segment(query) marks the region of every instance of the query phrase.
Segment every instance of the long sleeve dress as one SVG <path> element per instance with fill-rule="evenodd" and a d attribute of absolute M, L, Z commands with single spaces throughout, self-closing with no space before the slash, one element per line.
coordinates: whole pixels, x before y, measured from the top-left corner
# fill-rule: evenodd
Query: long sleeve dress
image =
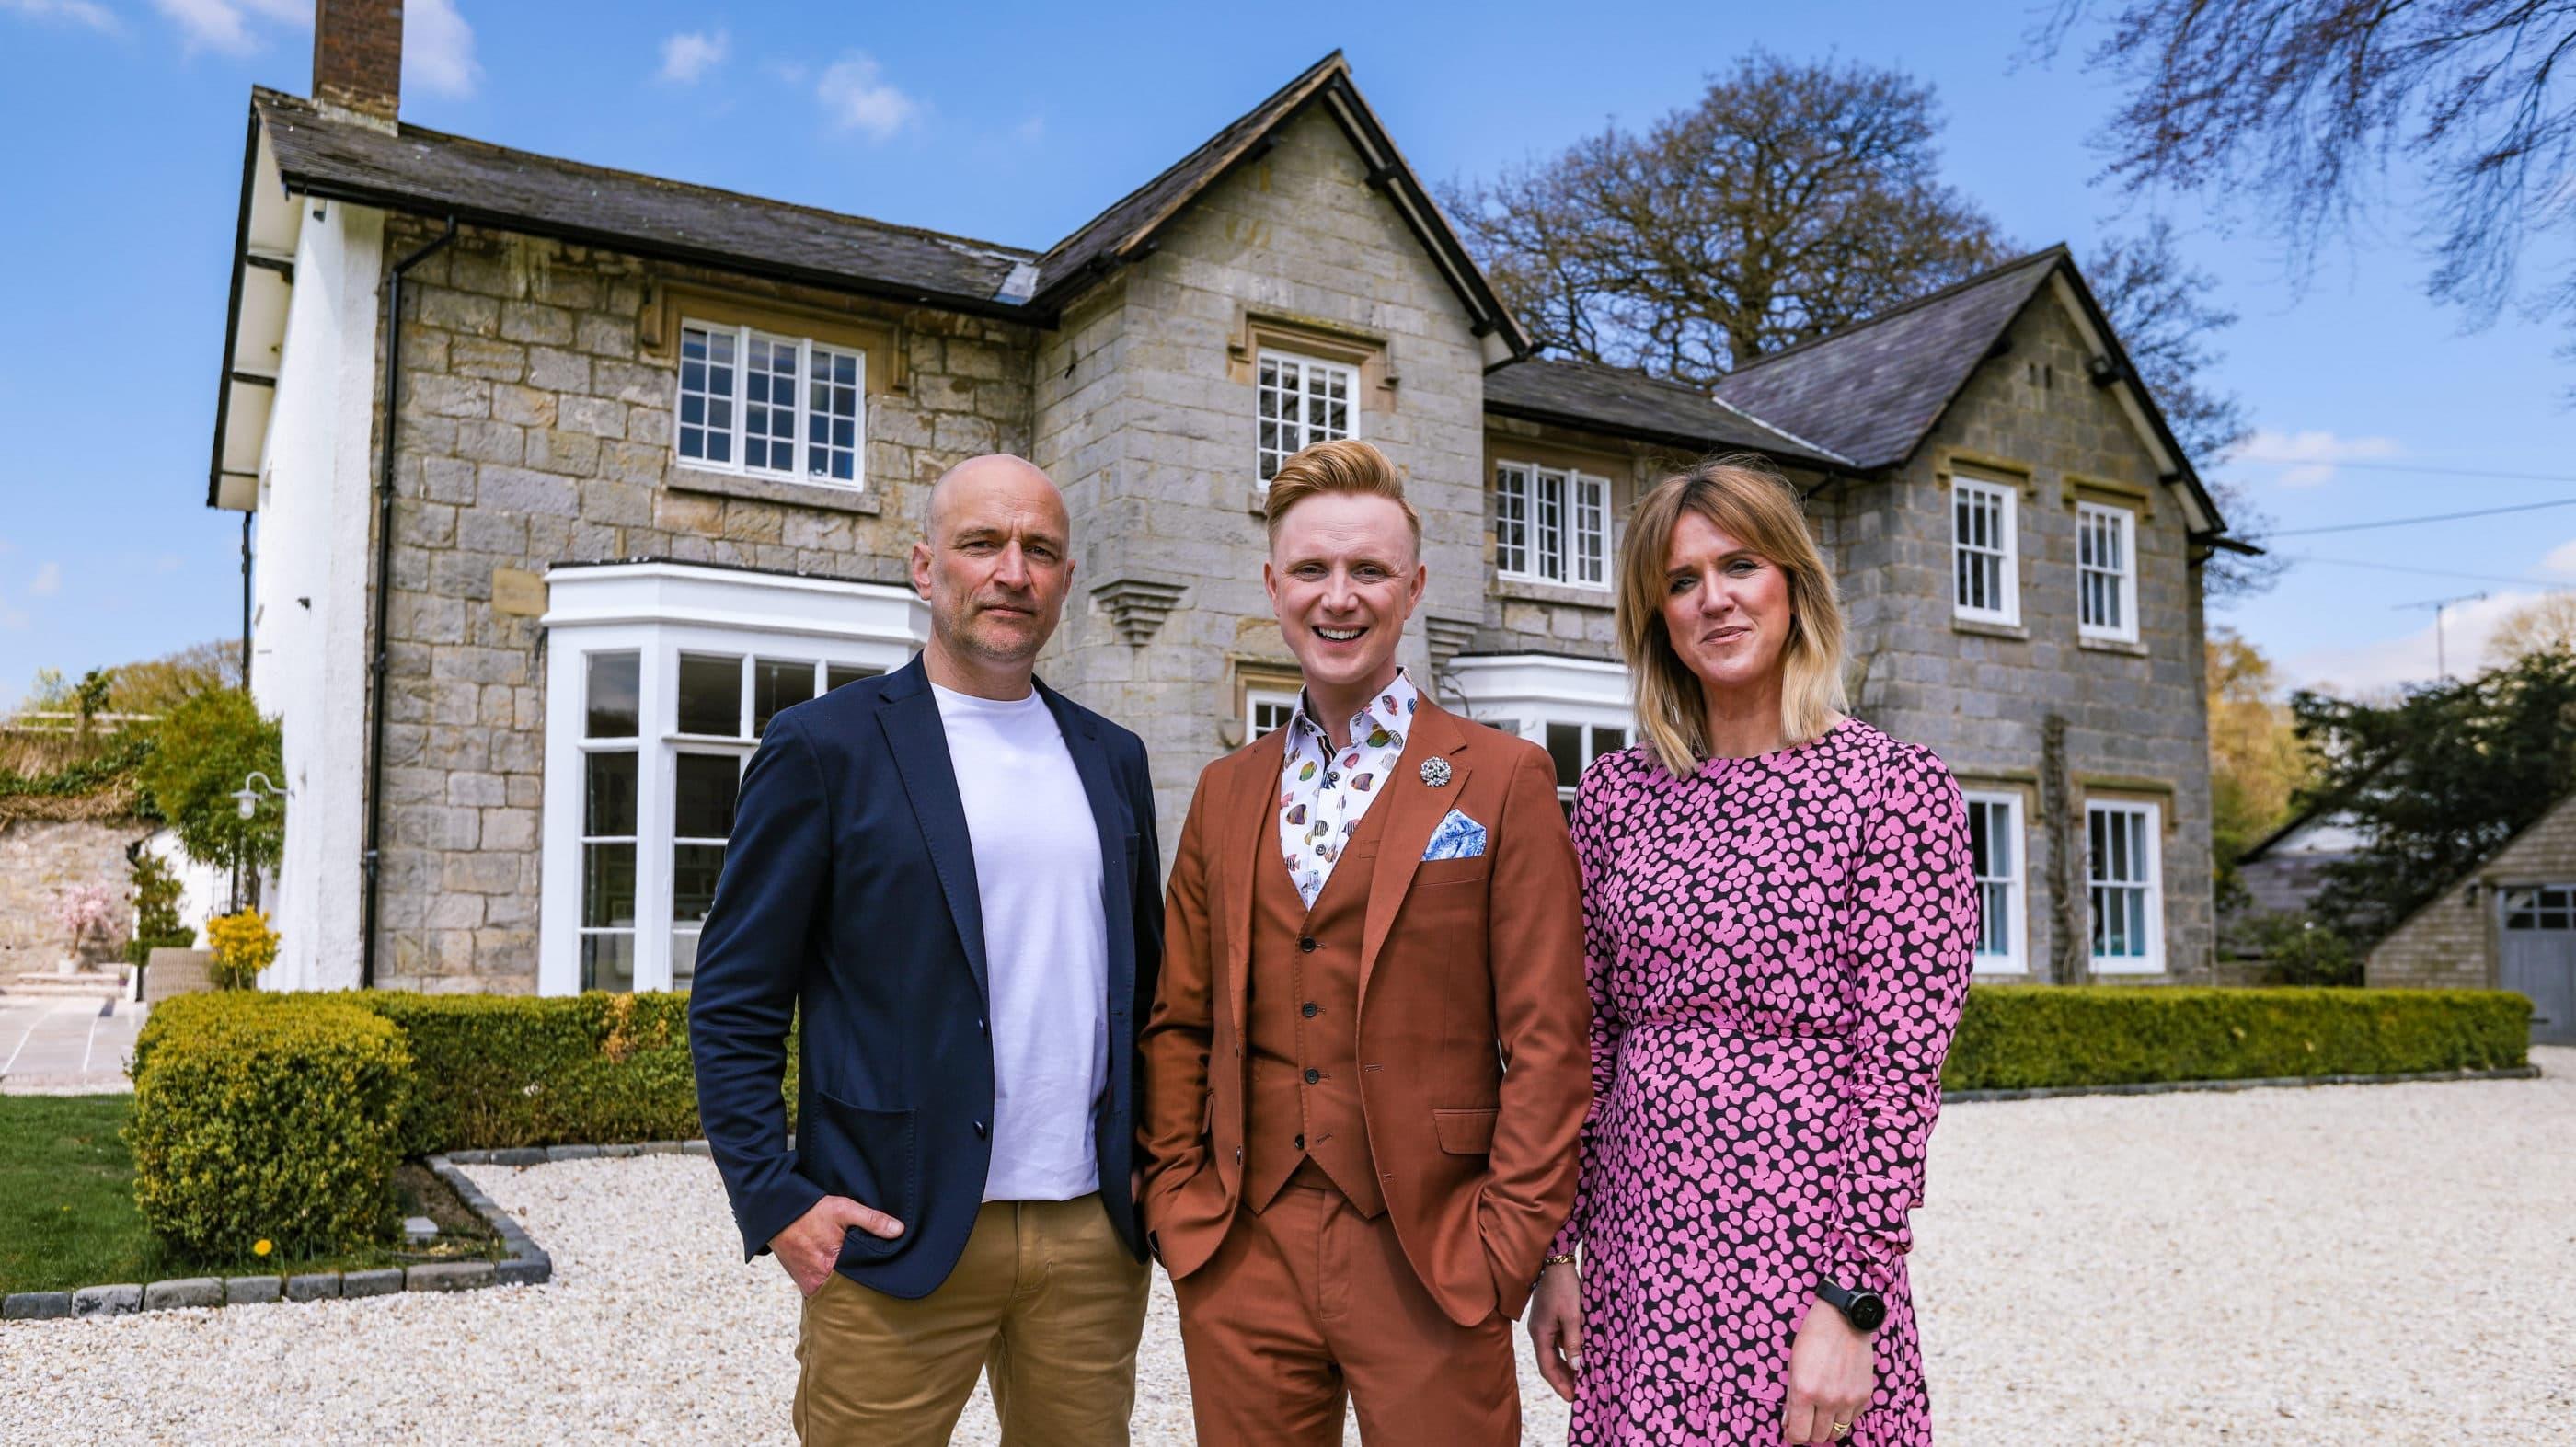
<path fill-rule="evenodd" d="M 1584 885 L 1595 1105 L 1583 1132 L 1579 1196 L 1555 1252 L 1582 1244 L 1583 1361 L 1570 1438 L 1575 1447 L 1777 1442 L 1791 1345 L 1820 1275 L 1883 1293 L 1889 1313 L 1876 1338 L 1876 1394 L 1856 1419 L 1848 1447 L 1925 1447 L 1933 1438 L 1904 1256 L 1940 1095 L 1938 1077 L 1968 989 L 1978 912 L 1961 793 L 1935 755 L 1848 718 L 1811 743 L 1750 758 L 1712 760 L 1689 778 L 1674 778 L 1642 747 L 1602 757 L 1585 773 L 1572 824 Z"/>

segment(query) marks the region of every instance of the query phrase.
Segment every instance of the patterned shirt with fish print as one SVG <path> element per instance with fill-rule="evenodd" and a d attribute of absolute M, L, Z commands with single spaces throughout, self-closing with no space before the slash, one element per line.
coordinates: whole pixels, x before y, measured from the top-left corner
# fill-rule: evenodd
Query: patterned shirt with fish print
<path fill-rule="evenodd" d="M 1415 685 L 1402 670 L 1350 720 L 1349 744 L 1336 752 L 1326 731 L 1314 720 L 1309 696 L 1301 690 L 1296 710 L 1287 725 L 1279 800 L 1279 833 L 1283 857 L 1304 902 L 1311 907 L 1324 888 L 1339 856 L 1402 755 L 1419 700 Z"/>

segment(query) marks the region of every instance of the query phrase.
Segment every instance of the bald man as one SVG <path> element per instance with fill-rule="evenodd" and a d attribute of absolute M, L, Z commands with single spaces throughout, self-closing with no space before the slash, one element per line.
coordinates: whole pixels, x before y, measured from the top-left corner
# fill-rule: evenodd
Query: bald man
<path fill-rule="evenodd" d="M 773 1252 L 803 1297 L 793 1423 L 805 1443 L 945 1444 L 980 1371 L 988 1374 L 1006 1446 L 1125 1444 L 1148 1280 L 1130 1173 L 1137 1028 L 1153 1000 L 1161 947 L 1159 856 L 1145 752 L 1138 737 L 1050 691 L 1032 672 L 1073 582 L 1067 510 L 1052 481 L 1025 460 L 993 455 L 958 464 L 932 488 L 911 574 L 932 615 L 923 653 L 897 673 L 850 684 L 774 716 L 744 776 L 722 877 L 700 941 L 690 1031 L 703 1124 L 750 1256 Z M 794 1140 L 781 1097 L 786 1039 L 802 1010 Z"/>

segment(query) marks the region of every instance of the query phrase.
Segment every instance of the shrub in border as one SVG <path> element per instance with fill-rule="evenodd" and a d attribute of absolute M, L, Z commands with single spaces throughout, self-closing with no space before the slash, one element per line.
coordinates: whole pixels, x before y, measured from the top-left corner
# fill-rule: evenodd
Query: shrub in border
<path fill-rule="evenodd" d="M 412 1078 L 412 1055 L 392 1023 L 350 1002 L 310 998 L 287 1010 L 249 994 L 209 994 L 168 1001 L 154 1011 L 136 1051 L 134 1109 L 125 1133 L 133 1153 L 135 1198 L 146 1225 L 162 1240 L 194 1256 L 239 1256 L 264 1237 L 293 1257 L 355 1250 L 390 1233 L 396 1209 L 391 1185 Z"/>
<path fill-rule="evenodd" d="M 2177 1081 L 2416 1073 L 2516 1067 L 2527 1064 L 2529 1001 L 2509 991 L 2011 985 L 1974 987 L 1942 1075 L 1946 1089 L 2019 1089 Z"/>

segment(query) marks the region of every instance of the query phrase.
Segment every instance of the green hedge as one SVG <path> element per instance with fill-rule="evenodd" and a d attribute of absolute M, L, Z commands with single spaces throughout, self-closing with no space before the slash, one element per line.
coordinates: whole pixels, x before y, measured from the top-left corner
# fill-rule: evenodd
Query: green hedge
<path fill-rule="evenodd" d="M 288 1259 L 353 1250 L 390 1234 L 396 1209 L 391 1185 L 413 1078 L 413 1060 L 400 1031 L 383 1017 L 346 1000 L 309 999 L 292 1008 L 275 1008 L 254 995 L 227 991 L 157 1006 L 137 1047 L 135 1103 L 126 1134 L 133 1153 L 135 1198 L 145 1223 L 158 1237 L 194 1256 L 243 1256 L 263 1239 Z"/>
<path fill-rule="evenodd" d="M 2100 986 L 1979 986 L 1973 989 L 1942 1078 L 1947 1090 L 2005 1089 L 2355 1074 L 2391 1074 L 2514 1067 L 2527 1064 L 2529 1002 L 2511 992 L 2310 988 L 2237 989 Z"/>
<path fill-rule="evenodd" d="M 413 1099 L 400 1142 L 406 1156 L 446 1150 L 694 1138 L 701 1133 L 688 1048 L 686 993 L 590 994 L 566 997 L 451 995 L 371 991 L 329 994 L 244 993 L 258 1008 L 299 1010 L 317 1002 L 353 1006 L 379 1015 L 399 1029 L 413 1060 Z M 188 995 L 157 1004 L 135 1046 L 138 1078 L 167 1025 L 185 1021 L 213 995 Z M 792 1119 L 796 1087 L 796 1041 L 790 1034 L 785 1092 Z"/>

